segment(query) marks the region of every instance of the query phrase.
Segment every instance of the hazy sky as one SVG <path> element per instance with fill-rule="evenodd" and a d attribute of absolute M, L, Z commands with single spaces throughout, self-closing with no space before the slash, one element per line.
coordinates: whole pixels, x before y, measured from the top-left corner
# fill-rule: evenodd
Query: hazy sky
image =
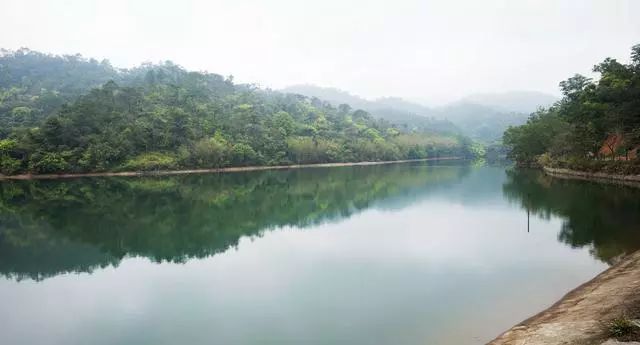
<path fill-rule="evenodd" d="M 107 58 L 117 67 L 128 67 L 147 61 L 171 60 L 189 69 L 204 70 L 225 75 L 233 74 L 238 82 L 253 82 L 265 87 L 280 88 L 291 84 L 306 83 L 337 87 L 365 97 L 397 96 L 437 103 L 452 100 L 470 93 L 532 90 L 558 94 L 558 82 L 577 72 L 588 73 L 594 64 L 608 56 L 628 61 L 630 47 L 640 42 L 640 1 L 630 0 L 481 0 L 460 1 L 396 0 L 379 1 L 373 0 L 212 0 L 208 1 L 116 0 L 105 1 L 87 0 L 66 1 L 22 0 L 2 0 L 0 4 L 0 47 L 11 49 L 22 47 L 53 53 L 80 53 L 88 57 Z"/>

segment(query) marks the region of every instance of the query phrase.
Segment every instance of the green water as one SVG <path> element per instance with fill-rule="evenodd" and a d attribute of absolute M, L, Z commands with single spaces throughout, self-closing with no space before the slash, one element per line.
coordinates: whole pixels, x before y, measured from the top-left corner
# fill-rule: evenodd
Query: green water
<path fill-rule="evenodd" d="M 407 164 L 146 178 L 101 178 L 60 181 L 0 182 L 0 333 L 3 344 L 452 344 L 483 344 L 514 324 L 548 306 L 571 289 L 605 269 L 617 256 L 640 247 L 640 189 L 548 178 L 540 173 L 458 163 L 436 164 Z"/>

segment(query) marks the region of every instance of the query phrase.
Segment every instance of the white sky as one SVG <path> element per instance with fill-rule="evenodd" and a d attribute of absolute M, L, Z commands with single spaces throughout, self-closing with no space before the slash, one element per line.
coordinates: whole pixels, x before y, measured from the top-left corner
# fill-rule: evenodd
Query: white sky
<path fill-rule="evenodd" d="M 279 88 L 293 84 L 306 83 L 337 87 L 368 98 L 395 96 L 423 100 L 432 104 L 450 101 L 471 93 L 532 90 L 558 94 L 558 82 L 578 72 L 587 74 L 593 65 L 608 56 L 628 61 L 630 47 L 640 42 L 640 0 L 472 0 L 468 1 L 378 0 L 202 0 L 165 1 L 159 0 L 78 0 L 74 1 L 0 0 L 0 47 L 10 49 L 25 47 L 51 53 L 80 53 L 87 57 L 107 58 L 117 67 L 128 67 L 147 61 L 171 60 L 189 69 L 204 70 L 225 75 L 233 74 L 239 82 L 253 82 L 265 87 Z"/>

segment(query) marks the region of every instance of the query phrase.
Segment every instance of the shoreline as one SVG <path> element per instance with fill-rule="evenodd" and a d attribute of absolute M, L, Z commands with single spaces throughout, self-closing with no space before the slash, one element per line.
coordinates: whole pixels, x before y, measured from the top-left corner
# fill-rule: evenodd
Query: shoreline
<path fill-rule="evenodd" d="M 607 183 L 612 183 L 624 185 L 632 187 L 640 187 L 640 175 L 628 175 L 612 174 L 596 172 L 587 172 L 568 169 L 545 167 L 542 168 L 545 174 L 553 177 L 569 179 L 576 179 L 588 181 L 593 181 Z"/>
<path fill-rule="evenodd" d="M 429 158 L 406 160 L 384 161 L 375 161 L 336 163 L 298 164 L 289 165 L 261 166 L 232 167 L 199 169 L 169 170 L 149 171 L 104 172 L 86 173 L 45 174 L 0 175 L 0 181 L 7 180 L 39 180 L 68 179 L 86 177 L 130 177 L 153 176 L 161 176 L 214 173 L 237 172 L 273 170 L 285 170 L 290 169 L 313 168 L 344 167 L 349 166 L 359 166 L 382 165 L 429 161 L 452 160 L 464 160 L 460 157 L 436 157 Z"/>
<path fill-rule="evenodd" d="M 623 315 L 632 316 L 626 313 L 637 313 L 640 309 L 640 250 L 624 257 L 618 262 L 592 279 L 569 292 L 550 307 L 514 326 L 487 344 L 490 345 L 559 345 L 564 344 L 599 345 L 608 339 L 607 328 L 608 322 L 615 318 Z"/>
<path fill-rule="evenodd" d="M 610 337 L 607 331 L 608 323 L 615 318 L 625 315 L 640 319 L 640 250 L 623 257 L 617 262 L 593 278 L 570 291 L 549 307 L 515 325 L 487 344 L 492 345 L 601 345 Z M 555 178 L 570 179 L 621 185 L 640 188 L 640 175 L 624 175 L 579 171 L 568 169 L 542 167 L 545 174 Z"/>

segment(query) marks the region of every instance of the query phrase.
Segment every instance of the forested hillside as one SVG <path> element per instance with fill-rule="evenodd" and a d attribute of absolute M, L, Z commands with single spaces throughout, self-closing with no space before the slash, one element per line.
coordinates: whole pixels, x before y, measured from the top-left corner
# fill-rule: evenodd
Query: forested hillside
<path fill-rule="evenodd" d="M 235 85 L 232 78 L 209 73 L 191 72 L 169 62 L 158 65 L 147 64 L 130 70 L 118 70 L 105 61 L 88 60 L 79 56 L 53 56 L 27 50 L 3 51 L 0 57 L 0 170 L 1 174 L 78 172 L 125 170 L 145 170 L 301 163 L 341 162 L 407 159 L 443 156 L 474 156 L 471 141 L 460 135 L 444 134 L 429 128 L 395 124 L 373 117 L 368 113 L 345 104 L 335 106 L 318 99 L 260 89 L 250 85 Z"/>
<path fill-rule="evenodd" d="M 594 66 L 593 71 L 600 74 L 600 79 L 594 80 L 578 74 L 559 84 L 565 97 L 550 108 L 541 110 L 532 115 L 525 125 L 509 128 L 504 135 L 504 143 L 510 148 L 510 156 L 522 165 L 538 164 L 584 170 L 597 170 L 624 173 L 640 173 L 640 168 L 637 157 L 640 144 L 640 44 L 632 47 L 630 63 L 624 64 L 609 58 Z"/>
<path fill-rule="evenodd" d="M 486 144 L 490 144 L 500 140 L 504 131 L 510 126 L 520 125 L 526 122 L 527 116 L 538 107 L 532 104 L 547 105 L 552 97 L 544 94 L 528 93 L 509 93 L 494 95 L 477 95 L 443 106 L 431 108 L 396 97 L 388 97 L 370 101 L 350 94 L 341 90 L 310 85 L 296 85 L 284 89 L 284 91 L 324 99 L 335 105 L 342 103 L 356 104 L 376 117 L 396 122 L 406 123 L 421 128 L 460 133 L 472 139 Z"/>
<path fill-rule="evenodd" d="M 429 108 L 397 98 L 383 98 L 372 101 L 353 95 L 348 92 L 335 88 L 321 87 L 313 85 L 293 85 L 282 90 L 283 92 L 303 95 L 309 97 L 315 97 L 329 102 L 335 106 L 342 104 L 348 104 L 352 106 L 366 111 L 372 114 L 376 118 L 383 119 L 395 123 L 404 125 L 408 127 L 426 131 L 453 133 L 462 133 L 461 129 L 457 127 L 450 121 L 443 119 L 438 119 L 434 117 L 435 113 Z"/>
<path fill-rule="evenodd" d="M 28 50 L 24 49 L 15 52 L 0 50 L 0 137 L 6 137 L 15 127 L 29 127 L 36 124 L 46 117 L 51 115 L 65 103 L 72 101 L 92 88 L 98 87 L 110 80 L 120 82 L 120 74 L 106 61 L 87 60 L 78 55 L 70 56 L 51 56 Z"/>

